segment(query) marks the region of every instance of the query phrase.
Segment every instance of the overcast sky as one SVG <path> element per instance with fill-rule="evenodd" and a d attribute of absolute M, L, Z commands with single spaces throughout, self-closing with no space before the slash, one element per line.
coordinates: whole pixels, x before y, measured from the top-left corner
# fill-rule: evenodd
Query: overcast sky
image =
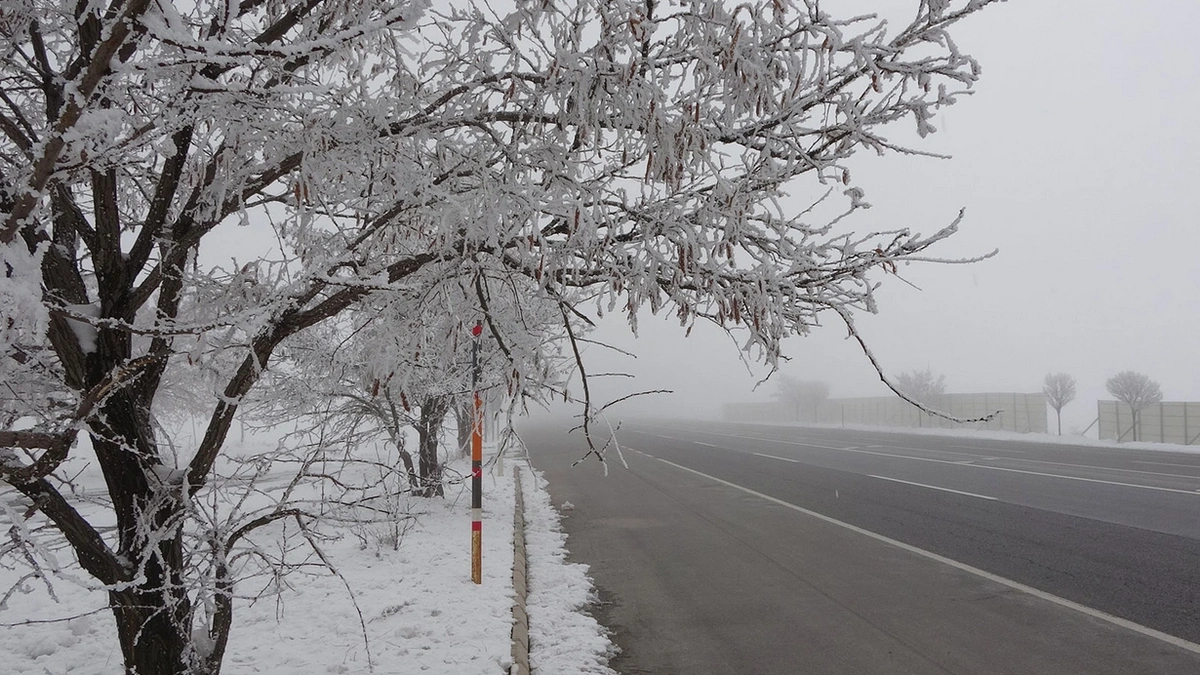
<path fill-rule="evenodd" d="M 961 232 L 936 251 L 951 258 L 999 249 L 996 258 L 969 266 L 906 266 L 900 273 L 921 290 L 893 281 L 879 292 L 880 314 L 859 318 L 860 326 L 889 373 L 927 367 L 945 375 L 948 392 L 1039 391 L 1046 372 L 1066 371 L 1079 381 L 1078 399 L 1064 410 L 1064 431 L 1091 423 L 1107 377 L 1124 368 L 1142 371 L 1161 383 L 1165 400 L 1200 400 L 1200 364 L 1196 336 L 1200 286 L 1200 113 L 1200 46 L 1194 31 L 1200 24 L 1200 4 L 1191 0 L 1012 0 L 976 15 L 952 32 L 961 49 L 979 59 L 984 71 L 974 93 L 943 113 L 939 130 L 920 147 L 953 155 L 953 160 L 860 156 L 851 166 L 874 208 L 852 221 L 857 232 L 904 226 L 930 233 L 950 221 L 961 207 L 967 211 Z M 714 413 L 722 401 L 768 399 L 773 384 L 751 391 L 764 369 L 749 375 L 725 337 L 698 327 L 686 341 L 676 321 L 647 319 L 636 342 L 619 326 L 604 326 L 601 335 L 639 353 L 638 361 L 623 365 L 640 375 L 641 388 L 668 387 L 679 392 L 657 403 L 674 412 Z M 881 395 L 887 393 L 841 327 L 831 322 L 828 329 L 786 343 L 791 360 L 780 372 L 832 382 L 835 396 Z M 907 0 L 857 0 L 829 4 L 840 12 L 845 4 L 893 11 L 916 5 Z"/>

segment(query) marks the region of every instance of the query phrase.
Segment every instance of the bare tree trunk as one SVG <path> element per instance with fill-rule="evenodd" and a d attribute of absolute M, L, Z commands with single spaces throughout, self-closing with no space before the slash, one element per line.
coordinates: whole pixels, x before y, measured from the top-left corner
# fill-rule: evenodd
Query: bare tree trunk
<path fill-rule="evenodd" d="M 444 494 L 442 484 L 442 467 L 438 459 L 440 430 L 450 406 L 451 398 L 447 396 L 431 396 L 422 403 L 418 425 L 419 445 L 419 466 L 424 496 L 440 496 Z"/>
<path fill-rule="evenodd" d="M 412 455 L 407 450 L 400 448 L 398 453 L 404 467 L 408 480 L 409 486 L 416 489 L 420 483 L 419 477 L 413 461 Z"/>
<path fill-rule="evenodd" d="M 132 582 L 109 592 L 110 607 L 113 612 L 126 672 L 138 675 L 177 675 L 189 672 L 187 661 L 191 635 L 192 609 L 183 572 L 185 564 L 181 534 L 182 487 L 164 480 L 146 394 L 131 387 L 113 394 L 104 404 L 100 415 L 90 424 L 92 445 L 101 466 L 116 517 L 119 557 L 138 568 L 129 570 Z M 126 343 L 109 349 L 128 352 Z"/>
<path fill-rule="evenodd" d="M 470 446 L 474 421 L 474 408 L 472 398 L 465 396 L 456 398 L 454 408 L 456 419 L 457 443 L 460 456 L 468 457 L 471 451 Z"/>
<path fill-rule="evenodd" d="M 137 566 L 136 583 L 109 592 L 110 607 L 114 617 L 126 672 L 132 675 L 178 675 L 195 672 L 188 664 L 191 635 L 192 609 L 183 572 L 185 565 L 180 527 L 182 506 L 179 487 L 151 482 L 158 460 L 154 454 L 129 452 L 130 447 L 153 447 L 153 436 L 135 401 L 124 400 L 105 406 L 104 431 L 92 434 L 92 441 L 102 465 L 117 516 L 119 556 Z"/>
<path fill-rule="evenodd" d="M 180 675 L 193 672 L 187 665 L 187 652 L 191 637 L 186 627 L 190 623 L 191 605 L 182 585 L 170 585 L 155 587 L 148 581 L 134 588 L 109 592 L 110 604 L 114 615 L 126 673 L 130 675 Z M 155 576 L 162 576 L 160 569 Z"/>
<path fill-rule="evenodd" d="M 1057 424 L 1057 431 L 1059 436 L 1061 436 L 1061 410 L 1056 408 Z"/>

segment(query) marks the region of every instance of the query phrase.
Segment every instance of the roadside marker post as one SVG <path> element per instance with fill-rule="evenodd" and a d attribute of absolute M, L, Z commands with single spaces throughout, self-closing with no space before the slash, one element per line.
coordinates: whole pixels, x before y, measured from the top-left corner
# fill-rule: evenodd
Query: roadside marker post
<path fill-rule="evenodd" d="M 472 550 L 471 569 L 472 581 L 476 584 L 482 584 L 482 564 L 481 560 L 482 540 L 482 523 L 481 519 L 482 501 L 482 436 L 483 426 L 482 401 L 478 389 L 478 383 L 480 371 L 479 356 L 479 343 L 482 330 L 482 323 L 478 320 L 472 330 L 473 339 L 472 350 L 472 376 L 473 412 L 471 446 L 472 496 Z"/>

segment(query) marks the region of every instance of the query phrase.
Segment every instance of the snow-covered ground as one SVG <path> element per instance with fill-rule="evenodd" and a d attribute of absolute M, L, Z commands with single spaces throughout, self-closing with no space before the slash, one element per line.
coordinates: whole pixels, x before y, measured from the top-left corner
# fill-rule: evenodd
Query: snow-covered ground
<path fill-rule="evenodd" d="M 526 507 L 531 663 L 543 673 L 612 675 L 606 663 L 613 648 L 601 627 L 584 611 L 593 594 L 585 566 L 565 562 L 564 537 L 542 481 L 529 466 L 508 460 L 503 471 L 492 461 L 484 474 L 483 584 L 477 586 L 470 581 L 470 482 L 450 487 L 444 499 L 409 498 L 403 506 L 407 514 L 398 548 L 393 550 L 387 528 L 353 526 L 321 547 L 341 578 L 318 566 L 285 579 L 280 591 L 253 602 L 238 602 L 223 674 L 314 675 L 324 673 L 426 673 L 430 675 L 498 675 L 511 665 L 514 469 L 520 468 Z M 53 596 L 41 580 L 26 580 L 0 609 L 0 667 L 3 673 L 113 675 L 123 672 L 112 617 L 104 608 L 104 594 L 61 579 L 52 579 Z M 0 593 L 19 579 L 19 571 L 0 567 Z M 74 562 L 68 550 L 56 552 L 64 566 Z M 239 593 L 256 594 L 260 588 L 244 588 Z"/>

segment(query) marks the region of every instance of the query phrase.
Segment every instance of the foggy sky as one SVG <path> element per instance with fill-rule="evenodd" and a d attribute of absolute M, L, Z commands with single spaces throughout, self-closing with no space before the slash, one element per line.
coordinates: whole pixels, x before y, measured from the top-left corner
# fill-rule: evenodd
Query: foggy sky
<path fill-rule="evenodd" d="M 1045 373 L 1062 370 L 1077 377 L 1079 397 L 1064 409 L 1064 431 L 1087 426 L 1096 415 L 1096 399 L 1108 399 L 1103 380 L 1124 368 L 1143 371 L 1162 385 L 1165 400 L 1200 400 L 1200 368 L 1196 344 L 1200 241 L 1200 137 L 1195 106 L 1200 99 L 1200 48 L 1193 31 L 1200 22 L 1200 3 L 1165 0 L 1131 3 L 1120 0 L 1023 0 L 995 6 L 959 25 L 952 33 L 961 50 L 978 58 L 984 70 L 975 92 L 941 114 L 938 133 L 918 144 L 923 149 L 954 155 L 952 160 L 860 154 L 850 166 L 874 207 L 848 221 L 859 232 L 900 227 L 931 233 L 967 209 L 961 231 L 932 252 L 949 258 L 1000 250 L 996 258 L 968 266 L 908 265 L 899 273 L 920 290 L 890 278 L 878 294 L 880 314 L 859 316 L 859 326 L 889 373 L 927 367 L 945 375 L 948 392 L 1039 391 Z M 645 317 L 636 342 L 619 320 L 604 324 L 599 336 L 638 353 L 639 359 L 602 359 L 639 375 L 636 388 L 674 388 L 678 393 L 634 406 L 675 413 L 713 414 L 724 400 L 769 400 L 772 383 L 751 391 L 765 369 L 748 374 L 726 337 L 700 325 L 687 340 L 675 320 Z M 834 396 L 882 395 L 888 393 L 835 319 L 809 337 L 788 339 L 783 373 L 831 382 Z M 902 10 L 894 28 L 916 2 L 857 0 L 834 5 Z M 916 142 L 907 122 L 885 134 L 894 140 Z M 600 387 L 602 394 L 633 389 L 624 381 L 617 387 Z"/>

